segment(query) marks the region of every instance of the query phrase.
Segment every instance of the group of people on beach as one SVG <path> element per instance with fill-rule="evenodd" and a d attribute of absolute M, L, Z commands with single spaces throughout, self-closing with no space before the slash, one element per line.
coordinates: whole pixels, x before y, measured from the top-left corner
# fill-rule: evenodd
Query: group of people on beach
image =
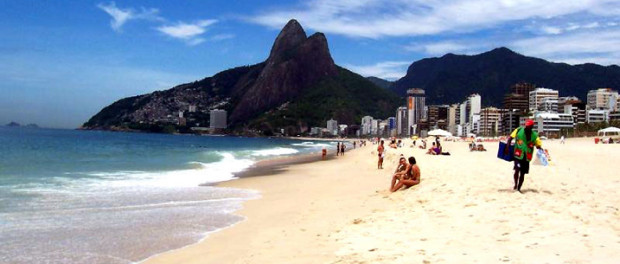
<path fill-rule="evenodd" d="M 504 148 L 504 155 L 512 155 L 514 159 L 513 173 L 514 184 L 513 189 L 517 192 L 522 193 L 521 189 L 524 181 L 525 175 L 529 173 L 529 166 L 533 156 L 534 148 L 542 149 L 542 143 L 537 132 L 533 130 L 534 120 L 526 120 L 525 125 L 517 128 L 509 135 L 506 146 L 510 146 L 513 140 L 515 141 L 513 153 L 509 153 L 509 147 Z M 420 170 L 413 155 L 408 158 L 408 164 L 406 158 L 401 154 L 397 167 L 392 176 L 390 187 L 390 191 L 394 192 L 404 187 L 408 188 L 420 183 Z M 378 169 L 383 169 L 383 161 L 385 154 L 384 142 L 382 139 L 377 149 L 378 157 Z M 441 144 L 436 140 L 433 144 L 433 148 L 429 149 L 426 154 L 441 153 Z"/>

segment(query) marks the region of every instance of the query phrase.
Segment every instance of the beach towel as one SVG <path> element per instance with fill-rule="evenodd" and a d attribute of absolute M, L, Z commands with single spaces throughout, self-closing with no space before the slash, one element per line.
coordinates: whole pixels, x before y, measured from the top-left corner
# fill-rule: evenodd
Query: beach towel
<path fill-rule="evenodd" d="M 497 157 L 503 160 L 508 161 L 510 162 L 514 160 L 514 147 L 513 145 L 509 146 L 509 150 L 505 155 L 504 152 L 505 147 L 506 149 L 507 144 L 504 142 L 500 141 L 499 143 L 499 147 L 497 155 Z"/>

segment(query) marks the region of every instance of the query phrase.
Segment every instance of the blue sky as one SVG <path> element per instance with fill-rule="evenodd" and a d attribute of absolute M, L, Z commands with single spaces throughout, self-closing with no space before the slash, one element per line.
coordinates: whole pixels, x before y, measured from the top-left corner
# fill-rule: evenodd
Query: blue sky
<path fill-rule="evenodd" d="M 73 128 L 80 125 L 102 108 L 121 98 L 169 88 L 175 85 L 200 79 L 232 67 L 258 63 L 265 59 L 278 32 L 289 19 L 296 18 L 309 35 L 317 31 L 325 33 L 335 62 L 365 76 L 376 76 L 392 80 L 402 77 L 411 63 L 422 58 L 440 56 L 450 52 L 458 54 L 476 54 L 501 46 L 505 46 L 525 55 L 574 64 L 592 62 L 604 65 L 620 64 L 620 1 L 510 0 L 492 1 L 470 0 L 364 0 L 254 1 L 246 0 L 224 1 L 67 1 L 2 0 L 0 4 L 0 124 L 16 121 L 22 123 L 36 123 L 48 127 Z"/>

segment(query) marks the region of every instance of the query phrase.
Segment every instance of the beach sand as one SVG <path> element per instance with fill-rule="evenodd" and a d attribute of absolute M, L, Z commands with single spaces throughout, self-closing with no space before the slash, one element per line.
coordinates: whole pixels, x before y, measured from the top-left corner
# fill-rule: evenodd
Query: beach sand
<path fill-rule="evenodd" d="M 382 171 L 376 168 L 376 144 L 345 152 L 345 156 L 324 161 L 286 166 L 275 175 L 244 178 L 220 184 L 220 186 L 260 190 L 262 198 L 245 202 L 243 209 L 236 213 L 248 218 L 230 228 L 211 234 L 202 242 L 150 258 L 145 263 L 499 263 L 617 263 L 620 258 L 620 198 L 615 191 L 620 188 L 620 145 L 595 145 L 592 138 L 578 138 L 561 145 L 558 140 L 543 142 L 543 147 L 548 148 L 552 159 L 548 167 L 533 163 L 522 187 L 523 194 L 513 191 L 512 164 L 496 158 L 497 142 L 484 143 L 488 152 L 469 152 L 466 142 L 445 142 L 441 144 L 452 156 L 432 156 L 424 154 L 425 150 L 406 147 L 395 150 L 389 148 Z M 421 173 L 422 184 L 393 194 L 387 190 L 400 153 L 416 157 Z"/>

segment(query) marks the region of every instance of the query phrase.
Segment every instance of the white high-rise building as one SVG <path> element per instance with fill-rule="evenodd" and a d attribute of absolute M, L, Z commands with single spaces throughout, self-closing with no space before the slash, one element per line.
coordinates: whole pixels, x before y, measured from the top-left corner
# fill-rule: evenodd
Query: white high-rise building
<path fill-rule="evenodd" d="M 333 135 L 338 135 L 339 130 L 338 123 L 336 120 L 331 119 L 327 121 L 327 130 Z"/>
<path fill-rule="evenodd" d="M 555 98 L 557 103 L 558 95 L 559 97 L 559 92 L 556 90 L 545 88 L 536 88 L 535 90 L 530 92 L 529 95 L 529 110 L 532 112 L 538 110 L 539 106 L 544 98 Z"/>
<path fill-rule="evenodd" d="M 609 88 L 600 88 L 596 90 L 590 90 L 587 95 L 587 104 L 590 109 L 598 109 L 600 110 L 604 109 L 613 111 L 615 109 L 610 109 L 610 107 L 616 107 L 619 96 L 618 92 Z"/>
<path fill-rule="evenodd" d="M 557 113 L 558 111 L 558 98 L 551 97 L 547 97 L 542 99 L 540 105 L 538 105 L 538 109 L 537 110 L 542 112 Z"/>
<path fill-rule="evenodd" d="M 373 135 L 377 135 L 379 131 L 379 126 L 380 120 L 374 119 L 371 122 L 370 134 Z"/>
<path fill-rule="evenodd" d="M 481 96 L 478 94 L 473 94 L 468 97 L 469 110 L 470 108 L 469 115 L 469 122 L 471 123 L 475 123 L 474 119 L 474 115 L 479 115 L 481 110 Z"/>
<path fill-rule="evenodd" d="M 540 112 L 535 114 L 534 118 L 536 125 L 538 133 L 546 133 L 547 135 L 550 133 L 559 133 L 563 129 L 572 129 L 574 126 L 574 120 L 572 114 L 564 114 L 544 112 Z"/>
<path fill-rule="evenodd" d="M 590 109 L 586 111 L 586 121 L 587 123 L 591 123 L 604 122 L 609 121 L 609 111 L 607 110 Z"/>
<path fill-rule="evenodd" d="M 227 112 L 224 110 L 215 109 L 210 111 L 210 128 L 226 128 L 227 126 Z"/>
<path fill-rule="evenodd" d="M 460 116 L 459 124 L 463 126 L 468 122 L 467 112 L 466 111 L 467 107 L 466 103 L 461 103 L 459 106 L 460 113 L 459 118 Z"/>
<path fill-rule="evenodd" d="M 371 130 L 373 117 L 369 116 L 364 116 L 361 121 L 362 129 L 362 135 L 367 135 L 371 134 Z"/>

